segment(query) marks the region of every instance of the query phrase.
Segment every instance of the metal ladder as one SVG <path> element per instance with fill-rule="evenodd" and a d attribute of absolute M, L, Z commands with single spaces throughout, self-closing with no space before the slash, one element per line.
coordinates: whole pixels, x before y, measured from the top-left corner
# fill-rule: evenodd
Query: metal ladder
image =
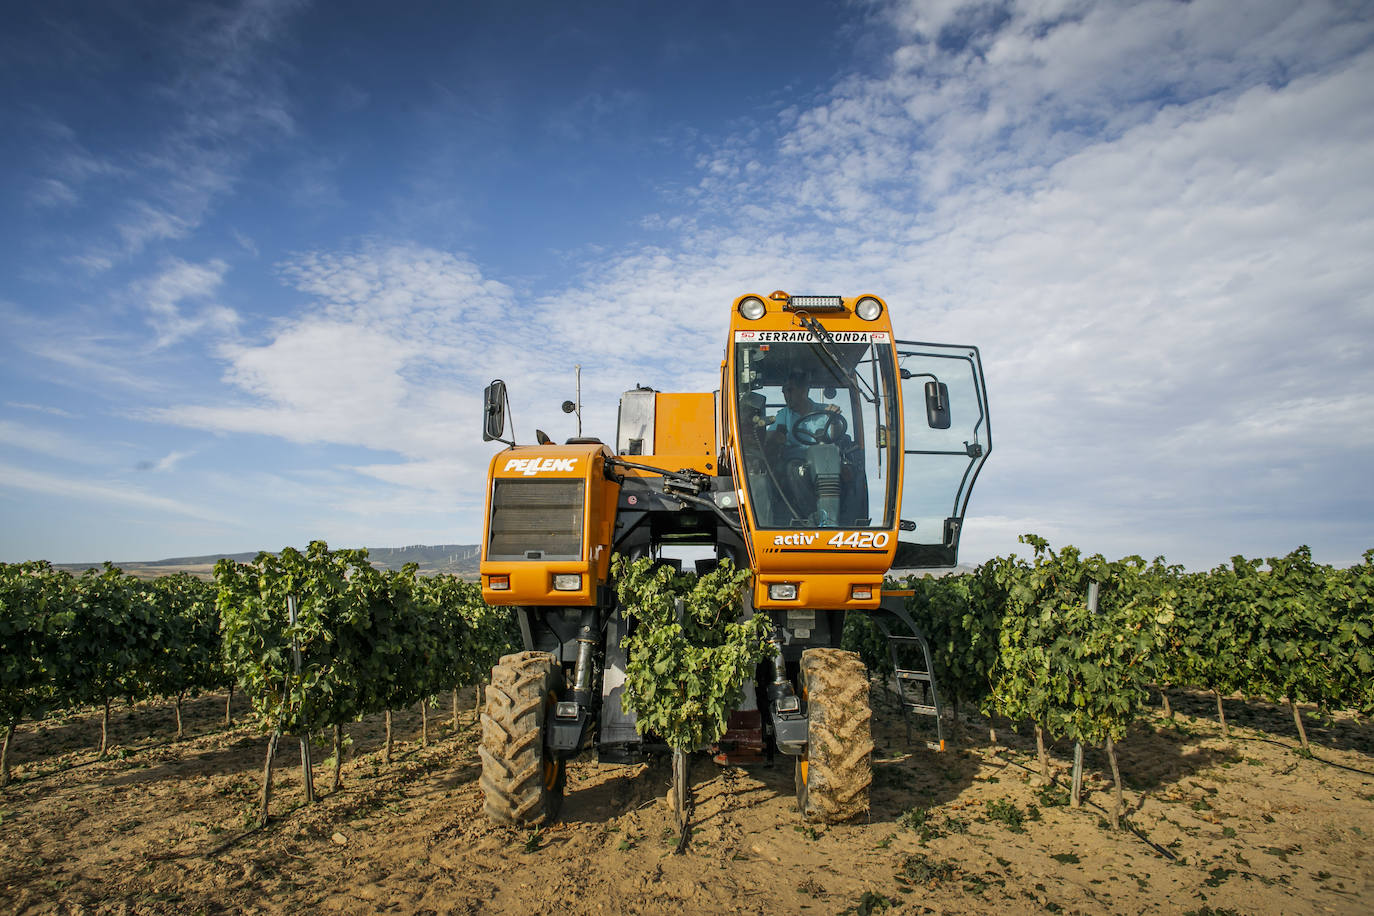
<path fill-rule="evenodd" d="M 893 667 L 898 697 L 902 707 L 907 743 L 912 744 L 912 727 L 916 716 L 929 716 L 935 718 L 936 742 L 927 741 L 926 745 L 930 750 L 945 751 L 946 745 L 941 702 L 934 672 L 933 658 L 928 642 L 905 608 L 883 601 L 883 609 L 893 615 L 907 633 L 895 633 L 880 614 L 872 618 L 886 638 Z"/>
<path fill-rule="evenodd" d="M 927 746 L 934 750 L 944 751 L 945 747 L 941 704 L 933 673 L 933 662 L 928 644 L 922 635 L 904 636 L 889 634 L 888 640 L 899 697 L 902 704 L 907 743 L 911 743 L 911 729 L 914 716 L 934 716 L 936 725 L 937 742 L 927 742 Z M 925 663 L 923 668 L 902 668 L 901 648 L 920 647 L 920 656 L 912 661 Z"/>

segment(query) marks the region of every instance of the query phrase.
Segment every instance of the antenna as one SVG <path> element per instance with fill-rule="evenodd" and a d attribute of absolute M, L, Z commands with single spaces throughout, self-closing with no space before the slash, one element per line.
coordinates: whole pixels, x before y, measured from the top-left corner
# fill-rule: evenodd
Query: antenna
<path fill-rule="evenodd" d="M 564 413 L 575 413 L 577 417 L 577 433 L 578 439 L 582 437 L 581 399 L 580 392 L 580 364 L 575 365 L 576 379 L 576 401 L 565 400 L 560 407 Z"/>

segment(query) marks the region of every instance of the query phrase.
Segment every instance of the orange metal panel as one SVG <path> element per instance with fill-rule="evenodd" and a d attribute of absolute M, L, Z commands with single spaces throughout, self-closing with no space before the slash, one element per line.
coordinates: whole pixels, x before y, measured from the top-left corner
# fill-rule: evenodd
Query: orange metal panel
<path fill-rule="evenodd" d="M 488 542 L 485 530 L 480 568 L 484 600 L 491 605 L 587 605 L 595 603 L 597 585 L 608 580 L 610 558 L 609 544 L 613 532 L 619 485 L 604 476 L 604 458 L 610 454 L 604 445 L 559 445 L 510 448 L 495 455 L 490 464 L 485 516 L 490 523 L 492 479 L 582 479 L 585 483 L 581 558 L 577 560 L 489 560 L 487 554 Z M 584 577 L 580 591 L 554 591 L 553 576 L 560 573 L 579 573 Z M 491 575 L 509 575 L 510 589 L 492 590 L 489 585 Z"/>
<path fill-rule="evenodd" d="M 584 561 L 573 562 L 567 561 L 547 562 L 539 561 L 482 562 L 481 575 L 484 600 L 490 605 L 554 605 L 579 606 L 595 604 L 596 584 L 590 572 L 592 564 Z M 553 575 L 567 573 L 582 574 L 582 588 L 577 591 L 556 591 L 553 586 Z M 510 588 L 506 590 L 491 590 L 489 581 L 493 575 L 505 575 L 509 577 Z"/>
<path fill-rule="evenodd" d="M 761 573 L 755 576 L 754 591 L 754 607 L 762 609 L 792 609 L 815 608 L 863 610 L 873 610 L 879 607 L 882 575 L 841 573 L 823 573 L 812 570 L 802 570 L 792 573 Z M 796 600 L 774 601 L 768 597 L 768 586 L 777 583 L 797 584 L 797 596 Z M 871 598 L 858 600 L 851 598 L 851 590 L 855 584 L 870 587 Z"/>
<path fill-rule="evenodd" d="M 709 393 L 660 393 L 656 395 L 656 421 L 654 454 L 688 454 L 715 457 L 715 425 L 713 396 Z"/>

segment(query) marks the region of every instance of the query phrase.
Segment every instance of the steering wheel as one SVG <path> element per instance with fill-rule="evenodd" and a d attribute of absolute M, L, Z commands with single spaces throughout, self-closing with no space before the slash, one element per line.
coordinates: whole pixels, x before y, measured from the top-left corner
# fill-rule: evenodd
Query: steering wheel
<path fill-rule="evenodd" d="M 841 413 L 827 409 L 822 409 L 806 414 L 793 424 L 792 432 L 797 441 L 804 445 L 809 446 L 823 443 L 827 444 L 832 443 L 847 432 L 847 421 Z M 813 430 L 805 425 L 815 417 L 825 418 L 825 422 Z"/>

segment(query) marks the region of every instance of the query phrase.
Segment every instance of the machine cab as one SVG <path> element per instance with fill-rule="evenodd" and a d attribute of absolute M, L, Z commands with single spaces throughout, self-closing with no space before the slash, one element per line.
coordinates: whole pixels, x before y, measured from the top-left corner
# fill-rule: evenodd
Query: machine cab
<path fill-rule="evenodd" d="M 956 562 L 959 530 L 971 487 L 990 448 L 982 373 L 976 348 L 896 342 L 884 302 L 876 297 L 798 296 L 776 293 L 766 298 L 748 295 L 737 300 L 722 388 L 730 416 L 736 478 L 758 572 L 794 572 L 811 578 L 828 573 L 881 577 L 891 566 L 951 566 Z"/>
<path fill-rule="evenodd" d="M 886 530 L 894 526 L 899 451 L 895 434 L 899 401 L 890 333 L 880 331 L 838 332 L 825 344 L 809 332 L 737 331 L 733 342 L 736 388 L 739 455 L 755 526 L 759 530 L 827 529 Z"/>

